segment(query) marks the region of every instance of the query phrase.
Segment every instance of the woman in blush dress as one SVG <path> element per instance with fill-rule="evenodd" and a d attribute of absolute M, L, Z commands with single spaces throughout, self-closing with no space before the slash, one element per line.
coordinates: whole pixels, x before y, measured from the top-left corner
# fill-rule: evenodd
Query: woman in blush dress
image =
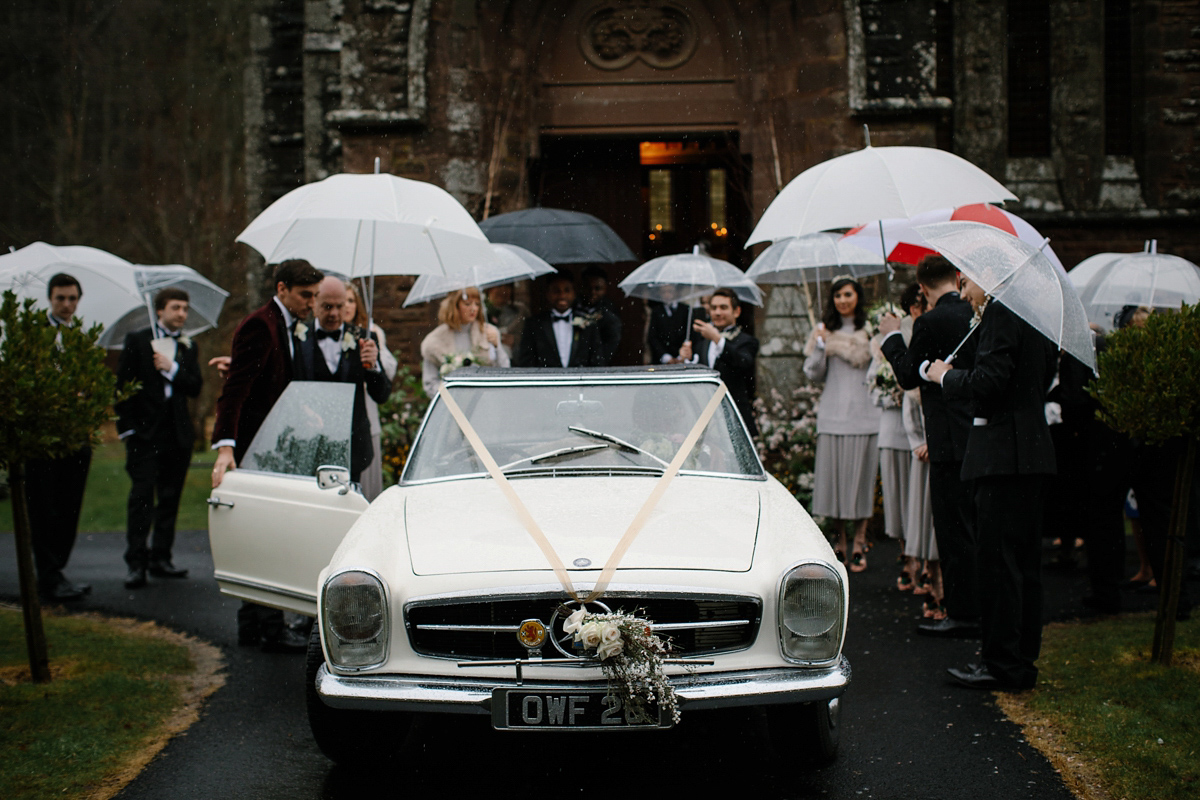
<path fill-rule="evenodd" d="M 343 313 L 343 321 L 371 331 L 377 338 L 380 365 L 390 381 L 394 380 L 398 366 L 397 360 L 387 347 L 386 336 L 382 328 L 368 318 L 358 287 L 351 281 L 346 281 L 347 301 Z M 374 454 L 373 460 L 361 473 L 360 482 L 364 495 L 369 502 L 379 495 L 383 489 L 381 427 L 378 405 L 367 395 L 365 401 L 372 439 Z"/>
<path fill-rule="evenodd" d="M 817 415 L 817 443 L 812 514 L 832 519 L 838 535 L 838 549 L 852 573 L 866 570 L 866 528 L 874 510 L 874 491 L 879 459 L 877 443 L 881 411 L 871 400 L 866 380 L 867 369 L 871 359 L 863 289 L 858 282 L 846 275 L 833 280 L 828 309 L 806 344 L 804 371 L 811 380 L 824 382 Z M 854 522 L 853 549 L 847 549 L 845 522 Z"/>
<path fill-rule="evenodd" d="M 495 326 L 484 322 L 481 296 L 478 289 L 471 287 L 449 293 L 441 302 L 438 313 L 439 326 L 426 336 L 421 345 L 421 353 L 423 361 L 422 380 L 425 391 L 432 398 L 441 387 L 442 375 L 466 365 L 510 367 L 510 358 L 502 346 L 499 331 Z"/>

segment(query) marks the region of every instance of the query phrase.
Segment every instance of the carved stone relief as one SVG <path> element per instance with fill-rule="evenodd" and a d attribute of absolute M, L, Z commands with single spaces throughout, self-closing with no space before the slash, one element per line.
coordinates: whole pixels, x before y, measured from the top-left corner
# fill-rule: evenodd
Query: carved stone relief
<path fill-rule="evenodd" d="M 678 3 L 650 0 L 618 0 L 597 5 L 584 15 L 579 34 L 579 46 L 586 60 L 595 67 L 607 70 L 620 70 L 639 60 L 656 69 L 673 69 L 686 63 L 696 51 L 698 40 L 697 28 L 689 12 Z"/>

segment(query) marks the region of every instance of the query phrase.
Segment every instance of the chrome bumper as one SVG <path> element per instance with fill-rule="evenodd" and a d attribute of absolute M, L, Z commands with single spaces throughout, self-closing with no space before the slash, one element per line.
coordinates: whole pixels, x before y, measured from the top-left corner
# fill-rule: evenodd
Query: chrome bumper
<path fill-rule="evenodd" d="M 604 686 L 604 681 L 585 681 L 571 682 L 526 680 L 520 684 L 515 680 L 488 680 L 396 675 L 346 676 L 331 674 L 323 664 L 316 677 L 316 691 L 325 703 L 334 708 L 490 715 L 493 689 L 518 687 L 564 689 Z M 825 668 L 779 668 L 674 676 L 670 679 L 680 700 L 680 707 L 694 710 L 805 702 L 830 699 L 839 696 L 850 682 L 851 666 L 843 656 L 836 666 Z"/>

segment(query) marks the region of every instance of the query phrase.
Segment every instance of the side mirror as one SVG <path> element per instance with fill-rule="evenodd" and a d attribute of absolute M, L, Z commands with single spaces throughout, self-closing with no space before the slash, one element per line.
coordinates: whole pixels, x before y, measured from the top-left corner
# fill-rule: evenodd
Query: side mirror
<path fill-rule="evenodd" d="M 349 492 L 351 484 L 349 470 L 344 467 L 333 465 L 322 465 L 317 468 L 317 479 L 319 488 L 323 490 L 331 489 L 340 486 L 339 495 L 345 495 Z"/>

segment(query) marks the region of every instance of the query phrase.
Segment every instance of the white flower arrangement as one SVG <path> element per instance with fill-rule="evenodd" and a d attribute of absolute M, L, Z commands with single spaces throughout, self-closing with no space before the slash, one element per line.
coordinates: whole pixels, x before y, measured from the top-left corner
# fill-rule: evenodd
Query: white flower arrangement
<path fill-rule="evenodd" d="M 351 331 L 347 330 L 340 342 L 342 352 L 347 352 L 345 351 L 356 349 L 358 345 L 356 338 Z"/>
<path fill-rule="evenodd" d="M 192 340 L 186 335 L 181 334 L 177 339 L 178 344 L 184 348 L 190 348 L 192 345 Z"/>
<path fill-rule="evenodd" d="M 653 633 L 649 621 L 634 615 L 621 612 L 606 614 L 590 614 L 583 606 L 568 616 L 563 625 L 564 632 L 574 635 L 574 639 L 587 651 L 594 650 L 609 683 L 609 687 L 634 714 L 645 715 L 645 705 L 657 702 L 677 724 L 680 717 L 677 696 L 663 670 L 663 659 L 670 651 L 670 644 Z"/>
<path fill-rule="evenodd" d="M 307 326 L 302 322 L 298 321 L 295 325 L 294 330 L 294 335 L 298 341 L 302 342 L 306 341 L 308 330 Z"/>
<path fill-rule="evenodd" d="M 571 323 L 572 327 L 579 329 L 585 329 L 598 320 L 600 316 L 599 314 L 589 315 L 576 312 L 572 317 Z"/>

